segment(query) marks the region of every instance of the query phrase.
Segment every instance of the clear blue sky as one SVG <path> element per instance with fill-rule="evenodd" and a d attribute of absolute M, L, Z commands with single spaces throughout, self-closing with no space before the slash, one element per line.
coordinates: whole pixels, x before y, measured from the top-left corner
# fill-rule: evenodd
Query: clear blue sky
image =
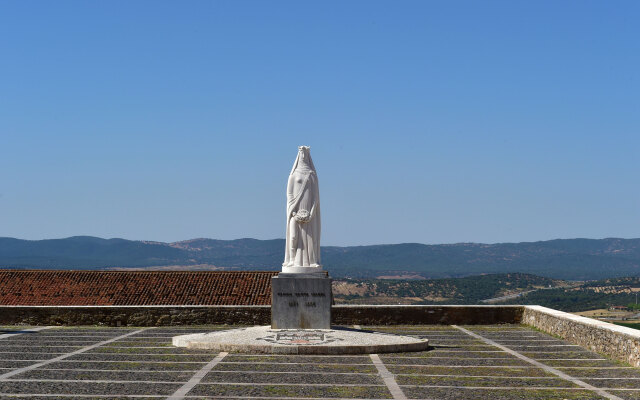
<path fill-rule="evenodd" d="M 323 245 L 341 245 L 416 242 L 426 243 L 530 241 L 574 237 L 640 237 L 640 1 L 290 1 L 17 1 L 0 1 L 0 236 L 35 239 L 85 235 L 166 241 L 203 237 L 226 239 L 249 237 L 262 239 L 284 237 L 286 180 L 299 145 L 309 145 L 319 175 L 323 217 Z"/>

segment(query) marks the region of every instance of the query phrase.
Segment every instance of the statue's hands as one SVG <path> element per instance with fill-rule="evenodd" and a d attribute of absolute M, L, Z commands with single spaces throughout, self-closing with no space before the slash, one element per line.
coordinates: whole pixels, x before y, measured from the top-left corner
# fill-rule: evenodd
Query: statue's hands
<path fill-rule="evenodd" d="M 293 219 L 299 223 L 305 223 L 309 222 L 310 218 L 310 214 L 307 210 L 303 209 L 299 209 L 296 213 L 293 214 Z"/>

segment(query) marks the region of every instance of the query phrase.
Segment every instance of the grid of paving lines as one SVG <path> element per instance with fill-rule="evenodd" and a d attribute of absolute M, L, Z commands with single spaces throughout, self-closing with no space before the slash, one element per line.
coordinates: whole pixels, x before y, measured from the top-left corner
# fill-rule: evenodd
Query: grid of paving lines
<path fill-rule="evenodd" d="M 312 398 L 387 399 L 392 397 L 368 355 L 357 356 L 321 356 L 229 354 L 220 362 L 190 391 L 188 395 L 203 396 L 263 397 L 272 398 Z"/>
<path fill-rule="evenodd" d="M 433 350 L 426 352 L 381 355 L 382 360 L 395 378 L 407 398 L 460 399 L 640 399 L 640 380 L 640 369 L 609 360 L 598 354 L 527 327 L 519 325 L 449 327 L 441 326 L 363 327 L 367 329 L 413 335 L 430 339 Z"/>
<path fill-rule="evenodd" d="M 411 326 L 365 327 L 361 329 L 405 334 L 429 338 L 434 349 L 424 352 L 370 355 L 322 356 L 231 354 L 172 347 L 172 336 L 237 327 L 217 326 L 143 328 L 50 328 L 37 331 L 24 327 L 2 327 L 0 334 L 13 333 L 0 339 L 0 398 L 75 398 L 173 398 L 252 398 L 279 399 L 289 398 L 382 399 L 390 398 L 429 399 L 640 399 L 640 369 L 609 360 L 597 354 L 521 325 L 493 326 Z M 595 388 L 604 390 L 605 396 Z"/>
<path fill-rule="evenodd" d="M 208 354 L 195 354 L 192 360 L 182 351 L 170 347 L 170 338 L 175 334 L 198 332 L 202 330 L 176 329 L 159 332 L 152 328 L 54 328 L 0 340 L 0 369 L 0 397 L 21 395 L 31 399 L 41 397 L 46 398 L 71 396 L 75 398 L 103 396 L 117 398 L 125 396 L 140 395 L 167 397 L 191 377 L 193 373 L 211 358 Z M 182 356 L 187 362 L 176 363 Z"/>

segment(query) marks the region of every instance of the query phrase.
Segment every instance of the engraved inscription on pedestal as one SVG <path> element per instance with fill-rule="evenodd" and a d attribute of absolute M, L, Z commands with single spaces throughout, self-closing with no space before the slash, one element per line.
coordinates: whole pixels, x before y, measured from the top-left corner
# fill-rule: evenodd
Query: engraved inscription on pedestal
<path fill-rule="evenodd" d="M 331 279 L 325 275 L 313 276 L 297 274 L 280 274 L 272 279 L 272 322 L 271 327 L 275 329 L 330 329 L 331 304 L 332 300 L 331 293 Z"/>

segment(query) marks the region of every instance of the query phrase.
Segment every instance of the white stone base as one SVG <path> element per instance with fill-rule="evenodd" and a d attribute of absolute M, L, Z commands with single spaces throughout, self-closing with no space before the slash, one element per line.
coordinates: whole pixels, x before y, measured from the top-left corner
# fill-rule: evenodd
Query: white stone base
<path fill-rule="evenodd" d="M 173 346 L 231 352 L 263 353 L 284 354 L 361 354 L 418 351 L 428 350 L 428 340 L 406 336 L 349 329 L 317 329 L 297 330 L 271 329 L 268 325 L 248 328 L 243 328 L 199 334 L 184 335 L 173 337 Z"/>
<path fill-rule="evenodd" d="M 307 267 L 293 266 L 286 266 L 282 265 L 282 273 L 289 274 L 289 273 L 294 274 L 324 274 L 327 273 L 323 270 L 321 265 L 316 265 Z"/>

